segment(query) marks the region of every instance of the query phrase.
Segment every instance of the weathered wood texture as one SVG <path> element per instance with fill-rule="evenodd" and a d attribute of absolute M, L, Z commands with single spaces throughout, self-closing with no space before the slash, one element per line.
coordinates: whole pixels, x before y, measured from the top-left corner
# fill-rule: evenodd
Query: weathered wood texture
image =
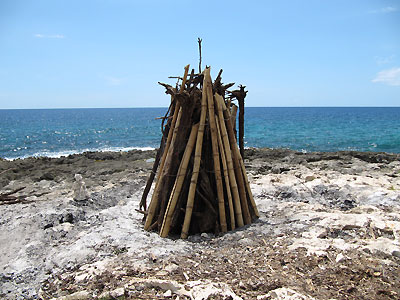
<path fill-rule="evenodd" d="M 239 143 L 240 153 L 243 159 L 244 157 L 244 100 L 247 94 L 247 91 L 245 91 L 245 86 L 239 85 L 239 90 L 235 90 L 231 92 L 230 91 L 231 98 L 235 98 L 238 100 L 239 108 Z"/>
<path fill-rule="evenodd" d="M 140 205 L 139 210 L 144 209 L 145 220 L 144 229 L 150 231 L 156 229 L 163 238 L 173 234 L 185 239 L 191 234 L 206 232 L 222 233 L 249 224 L 260 216 L 252 196 L 244 164 L 238 146 L 234 129 L 236 118 L 230 114 L 236 115 L 236 109 L 227 108 L 228 101 L 239 100 L 239 132 L 241 127 L 240 113 L 244 112 L 240 102 L 244 102 L 246 93 L 241 85 L 240 90 L 231 92 L 226 90 L 234 84 L 222 85 L 221 80 L 222 69 L 213 84 L 210 74 L 210 68 L 206 68 L 201 74 L 195 74 L 193 69 L 188 75 L 189 65 L 185 67 L 184 77 L 174 76 L 178 81 L 175 87 L 164 83 L 160 83 L 171 97 L 169 115 L 162 118 L 166 123 L 162 130 L 163 134 L 153 169 L 145 188 Z M 146 210 L 146 200 L 156 173 L 158 174 L 149 206 Z M 225 100 L 225 95 L 229 95 L 229 100 Z"/>

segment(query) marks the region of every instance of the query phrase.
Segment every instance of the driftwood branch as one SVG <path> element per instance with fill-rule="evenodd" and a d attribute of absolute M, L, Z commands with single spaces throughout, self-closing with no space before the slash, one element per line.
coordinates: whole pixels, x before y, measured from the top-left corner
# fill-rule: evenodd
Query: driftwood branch
<path fill-rule="evenodd" d="M 199 52 L 199 73 L 201 73 L 202 67 L 201 69 L 202 58 L 201 47 L 202 39 L 200 38 L 198 38 Z"/>
<path fill-rule="evenodd" d="M 170 95 L 173 96 L 176 94 L 176 89 L 170 85 L 165 83 L 158 82 L 158 84 L 162 86 L 166 89 L 165 93 Z"/>
<path fill-rule="evenodd" d="M 247 94 L 247 91 L 245 91 L 245 86 L 241 85 L 240 84 L 239 89 L 240 90 L 235 90 L 231 92 L 230 91 L 231 98 L 235 98 L 238 100 L 239 108 L 239 145 L 241 157 L 244 159 L 244 101 Z"/>
<path fill-rule="evenodd" d="M 21 202 L 24 202 L 26 197 L 29 197 L 26 195 L 21 195 L 19 196 L 13 195 L 26 188 L 24 187 L 20 187 L 20 188 L 13 190 L 12 191 L 0 194 L 0 205 L 13 204 Z"/>
<path fill-rule="evenodd" d="M 15 170 L 13 169 L 7 169 L 2 171 L 1 170 L 0 175 L 1 175 L 9 171 Z"/>

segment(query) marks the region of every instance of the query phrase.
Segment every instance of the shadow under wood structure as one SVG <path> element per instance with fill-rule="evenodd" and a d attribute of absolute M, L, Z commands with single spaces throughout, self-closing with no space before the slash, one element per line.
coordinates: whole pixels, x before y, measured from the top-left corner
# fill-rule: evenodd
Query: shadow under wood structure
<path fill-rule="evenodd" d="M 236 113 L 237 107 L 230 102 L 236 93 L 227 91 L 233 84 L 222 85 L 221 80 L 222 69 L 213 83 L 210 74 L 210 68 L 206 68 L 201 74 L 195 74 L 193 69 L 190 76 L 188 64 L 183 77 L 179 77 L 175 87 L 162 83 L 171 98 L 171 104 L 166 115 L 163 119 L 162 126 L 163 135 L 150 178 L 148 180 L 140 205 L 140 211 L 146 215 L 144 229 L 149 231 L 156 230 L 162 238 L 172 234 L 186 238 L 191 234 L 206 232 L 225 232 L 252 223 L 259 215 L 250 187 L 243 160 L 238 147 L 235 132 Z M 150 203 L 147 208 L 146 200 L 156 173 L 157 178 Z M 231 95 L 227 100 L 224 95 Z"/>

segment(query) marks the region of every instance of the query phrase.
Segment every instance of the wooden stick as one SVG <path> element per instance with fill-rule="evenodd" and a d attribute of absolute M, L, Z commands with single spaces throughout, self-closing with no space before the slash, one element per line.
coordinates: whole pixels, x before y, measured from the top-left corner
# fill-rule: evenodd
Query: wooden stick
<path fill-rule="evenodd" d="M 256 216 L 259 217 L 260 217 L 257 207 L 252 194 L 248 178 L 243 160 L 242 157 L 239 161 L 241 166 L 242 172 L 244 176 L 244 179 L 246 186 L 247 193 L 249 197 L 252 207 Z"/>
<path fill-rule="evenodd" d="M 240 97 L 239 99 L 238 97 L 239 111 L 239 144 L 241 157 L 244 158 L 244 98 Z"/>
<path fill-rule="evenodd" d="M 21 187 L 12 191 L 0 194 L 0 205 L 11 204 L 20 203 L 18 202 L 23 202 L 27 203 L 32 201 L 26 201 L 25 197 L 26 198 L 29 196 L 27 195 L 16 196 L 12 195 L 15 194 L 24 189 L 25 189 L 25 187 Z"/>
<path fill-rule="evenodd" d="M 201 107 L 200 123 L 197 136 L 194 161 L 192 175 L 188 194 L 188 198 L 186 208 L 184 222 L 182 227 L 181 238 L 184 239 L 188 237 L 190 225 L 193 209 L 194 199 L 196 191 L 197 182 L 200 168 L 202 149 L 204 132 L 205 122 L 207 111 L 207 95 L 204 89 L 211 83 L 210 76 L 210 70 L 211 69 L 207 68 L 204 70 L 203 89 Z"/>
<path fill-rule="evenodd" d="M 165 147 L 162 158 L 161 159 L 159 174 L 161 174 L 162 171 L 164 166 L 168 151 L 171 144 L 172 139 L 178 117 L 180 110 L 180 104 L 178 101 L 175 106 L 174 114 L 172 120 L 171 124 L 171 128 L 169 130 L 167 140 L 165 146 Z"/>
<path fill-rule="evenodd" d="M 246 96 L 247 92 L 246 90 L 245 92 L 245 86 L 241 85 L 240 85 L 238 90 L 237 90 L 230 92 L 231 96 L 231 98 L 235 98 L 238 100 L 239 108 L 239 144 L 241 157 L 244 158 L 244 100 Z"/>
<path fill-rule="evenodd" d="M 189 190 L 190 183 L 190 179 L 192 175 L 193 167 L 194 155 L 194 151 L 192 151 L 192 156 L 191 156 L 188 164 L 188 168 L 185 176 L 184 179 L 181 191 L 177 201 L 176 206 L 172 215 L 171 224 L 171 229 L 174 229 L 174 232 L 181 231 L 183 220 L 185 214 L 185 210 L 187 201 L 187 197 Z"/>
<path fill-rule="evenodd" d="M 241 158 L 236 140 L 234 134 L 232 126 L 230 113 L 226 107 L 224 102 L 222 100 L 222 105 L 224 116 L 227 121 L 226 122 L 227 130 L 230 142 L 234 167 L 240 196 L 241 207 L 243 212 L 244 222 L 246 225 L 251 223 L 251 218 L 247 201 L 245 186 L 241 167 L 239 161 Z"/>
<path fill-rule="evenodd" d="M 218 149 L 218 144 L 216 123 L 215 116 L 214 106 L 214 102 L 211 83 L 206 89 L 207 95 L 209 123 L 210 124 L 211 138 L 212 149 L 213 155 L 214 169 L 216 184 L 219 209 L 219 216 L 221 228 L 221 232 L 227 232 L 227 226 L 226 221 L 224 199 L 222 181 L 220 166 L 220 159 Z M 205 92 L 204 89 L 203 87 L 203 92 Z"/>
<path fill-rule="evenodd" d="M 158 149 L 155 160 L 153 164 L 152 170 L 148 179 L 140 202 L 139 209 L 143 209 L 146 210 L 147 208 L 147 197 L 150 190 L 156 174 L 157 170 L 164 148 L 165 142 L 165 138 L 166 134 L 164 134 L 161 140 L 159 149 Z"/>
<path fill-rule="evenodd" d="M 212 212 L 213 213 L 216 215 L 217 215 L 217 211 L 214 208 L 211 202 L 210 203 L 209 195 L 206 195 L 209 197 L 204 196 L 202 192 L 197 188 L 196 190 L 197 194 L 201 197 L 206 205 Z"/>
<path fill-rule="evenodd" d="M 232 106 L 232 99 L 230 98 L 229 97 L 226 101 L 226 105 L 228 110 L 231 112 Z"/>
<path fill-rule="evenodd" d="M 242 211 L 240 202 L 240 198 L 234 168 L 232 157 L 231 147 L 226 127 L 224 118 L 222 114 L 223 110 L 223 105 L 224 101 L 222 96 L 218 94 L 215 95 L 218 106 L 218 110 L 221 132 L 222 138 L 223 140 L 225 153 L 227 161 L 227 165 L 230 183 L 231 188 L 233 196 L 236 220 L 238 227 L 244 226 Z M 226 120 L 230 122 L 230 119 Z M 236 145 L 236 140 L 234 142 Z"/>
<path fill-rule="evenodd" d="M 179 127 L 179 123 L 181 114 L 180 102 L 179 104 L 178 100 L 175 106 L 174 113 L 168 135 L 161 161 L 159 169 L 159 173 L 160 175 L 156 182 L 155 188 L 152 197 L 149 207 L 147 216 L 144 227 L 145 230 L 149 230 L 149 229 L 152 224 L 153 218 L 159 204 L 158 201 L 160 191 L 161 183 L 160 185 L 161 179 L 161 175 L 163 171 L 164 165 L 168 155 L 170 146 L 175 132 L 177 127 Z M 185 73 L 182 84 L 181 90 L 183 90 L 189 68 L 189 64 L 185 68 Z"/>
<path fill-rule="evenodd" d="M 201 71 L 202 55 L 201 52 L 201 45 L 202 39 L 200 38 L 198 38 L 199 50 L 199 74 Z"/>
<path fill-rule="evenodd" d="M 158 189 L 157 200 L 159 206 L 159 214 L 158 216 L 159 230 L 162 223 L 167 203 L 166 204 L 167 198 L 162 196 L 160 201 L 161 190 L 165 187 L 165 182 L 169 182 L 169 178 L 166 177 L 173 175 L 170 171 L 172 164 L 173 156 L 177 153 L 175 148 L 176 144 L 176 138 L 180 129 L 181 120 L 184 107 L 181 106 L 177 119 L 172 138 L 168 153 L 165 162 L 163 172 L 159 175 L 163 177 L 160 183 L 160 188 Z"/>
<path fill-rule="evenodd" d="M 153 230 L 157 227 L 158 223 L 156 220 L 149 228 L 148 231 L 152 231 Z"/>
<path fill-rule="evenodd" d="M 179 102 L 176 102 L 173 118 L 171 123 L 171 127 L 169 130 L 167 140 L 164 151 L 162 156 L 160 165 L 159 170 L 159 175 L 157 179 L 150 203 L 148 209 L 148 214 L 145 222 L 144 229 L 148 231 L 153 223 L 153 219 L 156 211 L 159 204 L 158 200 L 160 191 L 162 177 L 161 175 L 164 169 L 164 165 L 169 152 L 172 138 L 175 128 L 180 110 L 180 106 Z"/>
<path fill-rule="evenodd" d="M 230 218 L 230 226 L 231 230 L 235 230 L 235 217 L 231 191 L 230 184 L 229 175 L 227 166 L 226 155 L 223 144 L 221 136 L 221 131 L 219 123 L 220 123 L 219 117 L 218 115 L 216 116 L 217 122 L 216 121 L 217 129 L 217 134 L 219 147 L 221 155 L 222 164 L 225 183 L 227 194 L 229 208 Z M 218 108 L 218 104 L 217 102 L 217 106 Z"/>
<path fill-rule="evenodd" d="M 178 119 L 180 119 L 179 115 L 180 109 L 180 105 L 179 101 L 176 102 L 173 118 L 171 123 L 171 127 L 169 131 L 167 140 L 164 153 L 161 161 L 159 174 L 161 174 L 166 158 L 168 150 L 171 144 L 172 138 L 174 135 L 174 133 L 179 125 L 179 121 L 176 125 Z M 181 87 L 179 92 L 183 92 L 188 72 L 190 65 L 186 65 L 188 66 L 185 66 L 184 76 L 183 78 Z"/>
<path fill-rule="evenodd" d="M 9 171 L 13 170 L 15 169 L 10 168 L 12 169 L 7 169 L 0 172 L 0 176 L 1 175 Z"/>
<path fill-rule="evenodd" d="M 193 124 L 193 120 L 192 118 L 195 106 L 195 103 L 200 101 L 200 94 L 198 93 L 190 97 L 180 97 L 178 101 L 182 101 L 181 106 L 181 111 L 179 115 L 175 132 L 171 143 L 170 150 L 165 163 L 163 173 L 160 175 L 163 176 L 162 185 L 160 189 L 162 192 L 159 197 L 160 207 L 158 215 L 159 230 L 160 230 L 169 199 L 181 161 L 186 145 L 187 140 L 190 134 L 191 128 Z"/>
<path fill-rule="evenodd" d="M 1 196 L 9 196 L 18 192 L 26 188 L 25 186 L 23 187 L 21 187 L 13 190 L 9 192 L 3 193 L 2 192 Z"/>
<path fill-rule="evenodd" d="M 198 134 L 199 122 L 198 124 L 193 125 L 186 147 L 184 154 L 181 161 L 174 186 L 170 196 L 161 229 L 160 234 L 161 237 L 167 237 L 170 230 L 172 217 L 175 210 L 176 204 L 179 197 L 187 170 L 187 168 L 192 152 L 196 140 L 197 132 Z"/>
<path fill-rule="evenodd" d="M 188 64 L 189 65 L 185 66 L 185 70 L 184 75 L 182 82 L 182 84 L 180 88 L 180 93 L 182 93 L 184 91 L 187 78 L 189 70 L 190 65 Z"/>
<path fill-rule="evenodd" d="M 238 107 L 237 106 L 233 104 L 231 108 L 231 118 L 232 126 L 234 131 L 235 137 L 237 136 L 236 125 L 236 120 Z"/>

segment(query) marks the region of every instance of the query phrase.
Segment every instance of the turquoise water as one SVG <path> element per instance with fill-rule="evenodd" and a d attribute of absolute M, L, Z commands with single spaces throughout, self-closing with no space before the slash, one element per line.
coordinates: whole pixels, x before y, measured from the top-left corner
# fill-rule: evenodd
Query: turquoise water
<path fill-rule="evenodd" d="M 162 121 L 154 119 L 165 114 L 167 108 L 126 108 L 124 109 L 62 109 L 40 110 L 0 110 L 0 157 L 11 159 L 33 156 L 48 156 L 53 157 L 86 151 L 121 150 L 154 148 L 159 146 L 161 135 L 160 126 Z M 279 148 L 283 147 L 301 151 L 335 151 L 342 150 L 379 151 L 400 153 L 400 107 L 392 108 L 270 108 L 250 108 L 245 110 L 245 142 L 247 147 L 264 147 Z"/>
<path fill-rule="evenodd" d="M 329 151 L 350 150 L 400 153 L 400 107 L 392 108 L 366 108 L 337 107 L 333 108 L 247 108 L 246 129 L 245 131 L 247 146 L 276 148 L 283 147 L 301 151 Z"/>

